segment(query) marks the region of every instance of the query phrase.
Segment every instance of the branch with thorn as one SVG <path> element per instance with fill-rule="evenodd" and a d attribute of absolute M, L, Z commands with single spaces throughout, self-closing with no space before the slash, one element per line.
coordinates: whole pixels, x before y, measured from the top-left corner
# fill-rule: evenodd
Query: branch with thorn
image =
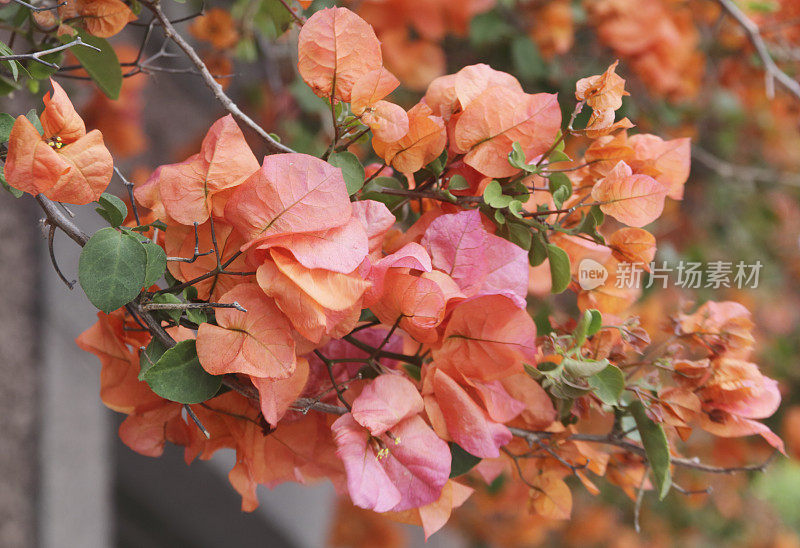
<path fill-rule="evenodd" d="M 56 69 L 60 69 L 58 65 L 41 59 L 41 57 L 68 49 L 73 46 L 83 46 L 99 52 L 100 49 L 90 44 L 83 42 L 79 36 L 74 41 L 52 48 L 26 54 L 16 54 L 0 56 L 0 61 L 11 61 L 32 60 L 48 67 Z"/>

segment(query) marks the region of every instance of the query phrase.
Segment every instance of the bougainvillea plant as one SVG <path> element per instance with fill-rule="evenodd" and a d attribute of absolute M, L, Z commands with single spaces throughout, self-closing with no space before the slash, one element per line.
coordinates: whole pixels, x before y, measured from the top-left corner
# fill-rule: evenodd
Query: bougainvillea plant
<path fill-rule="evenodd" d="M 552 519 L 570 518 L 574 477 L 593 495 L 601 476 L 636 500 L 651 489 L 661 498 L 680 486 L 681 471 L 734 472 L 696 459 L 686 442 L 696 429 L 724 438 L 758 435 L 779 452 L 784 442 L 761 422 L 780 406 L 779 387 L 752 362 L 753 325 L 746 307 L 734 302 L 707 302 L 670 320 L 667 339 L 655 343 L 630 310 L 641 289 L 614 286 L 613 274 L 623 267 L 646 271 L 656 252 L 656 238 L 644 228 L 661 216 L 667 202 L 681 201 L 690 166 L 690 141 L 637 132 L 633 120 L 617 115 L 627 88 L 614 63 L 602 74 L 575 78 L 573 96 L 526 92 L 516 77 L 485 64 L 472 64 L 426 83 L 422 100 L 408 109 L 388 99 L 401 82 L 385 65 L 381 42 L 368 21 L 345 7 L 320 9 L 306 20 L 295 7 L 282 2 L 298 26 L 297 69 L 305 85 L 329 104 L 334 135 L 322 157 L 296 152 L 243 113 L 156 3 L 74 2 L 35 15 L 39 27 L 52 26 L 69 46 L 99 86 L 112 95 L 120 90 L 87 56 L 98 39 L 116 34 L 143 9 L 183 51 L 229 113 L 211 125 L 197 151 L 182 162 L 158 166 L 141 185 L 125 182 L 128 203 L 106 191 L 116 171 L 100 130 L 88 130 L 63 88 L 52 79 L 41 111 L 3 119 L 4 184 L 13 192 L 33 195 L 46 214 L 50 235 L 58 228 L 82 247 L 78 277 L 87 298 L 99 309 L 97 322 L 78 338 L 77 345 L 101 359 L 101 401 L 126 417 L 118 432 L 125 445 L 145 455 L 160 456 L 167 442 L 185 447 L 185 460 L 207 459 L 224 447 L 237 453 L 229 478 L 247 512 L 257 508 L 256 486 L 326 479 L 356 506 L 437 532 L 476 489 L 494 488 L 503 477 L 537 515 Z M 550 318 L 528 303 L 531 292 L 569 295 L 579 312 L 568 320 Z M 225 11 L 191 27 L 222 51 L 238 41 Z M 56 204 L 94 204 L 109 226 L 87 236 Z M 253 153 L 239 125 L 260 134 L 271 153 L 260 159 Z M 611 281 L 581 284 L 586 261 Z M 602 29 L 615 14 L 605 11 L 596 18 Z M 647 70 L 645 46 L 639 54 L 637 70 Z M 371 149 L 350 151 L 371 138 Z"/>

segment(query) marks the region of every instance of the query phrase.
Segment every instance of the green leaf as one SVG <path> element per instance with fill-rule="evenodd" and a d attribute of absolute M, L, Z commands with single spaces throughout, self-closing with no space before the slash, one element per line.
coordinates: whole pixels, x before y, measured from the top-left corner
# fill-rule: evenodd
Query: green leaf
<path fill-rule="evenodd" d="M 512 146 L 512 152 L 509 153 L 508 158 L 511 165 L 516 168 L 531 173 L 540 173 L 540 168 L 535 165 L 528 164 L 523 150 L 518 142 L 514 142 Z"/>
<path fill-rule="evenodd" d="M 145 242 L 143 245 L 147 254 L 147 261 L 145 281 L 143 287 L 148 288 L 160 280 L 163 276 L 167 266 L 166 254 L 163 248 L 157 244 L 152 242 Z"/>
<path fill-rule="evenodd" d="M 508 206 L 509 211 L 516 217 L 521 219 L 523 217 L 522 213 L 523 213 L 522 201 L 515 199 L 513 199 Z"/>
<path fill-rule="evenodd" d="M 64 57 L 64 52 L 56 52 L 39 57 L 41 60 L 56 65 L 56 67 L 46 65 L 33 60 L 26 61 L 26 71 L 31 79 L 38 85 L 38 80 L 45 80 L 49 78 L 59 70 L 56 68 L 62 64 Z"/>
<path fill-rule="evenodd" d="M 0 143 L 8 142 L 10 135 L 11 131 L 15 122 L 15 118 L 7 113 L 0 113 Z"/>
<path fill-rule="evenodd" d="M 503 195 L 501 184 L 497 181 L 493 180 L 486 187 L 483 194 L 484 202 L 491 207 L 498 209 L 506 208 L 514 199 L 510 196 Z"/>
<path fill-rule="evenodd" d="M 469 36 L 471 44 L 476 47 L 486 46 L 503 40 L 513 33 L 513 29 L 497 12 L 491 11 L 474 16 L 470 23 Z"/>
<path fill-rule="evenodd" d="M 610 363 L 607 367 L 595 375 L 588 378 L 588 382 L 602 402 L 608 405 L 617 405 L 623 392 L 625 385 L 625 379 L 622 370 Z"/>
<path fill-rule="evenodd" d="M 132 301 L 139 293 L 144 284 L 147 264 L 147 254 L 143 245 L 133 236 L 109 227 L 97 231 L 89 240 L 82 250 L 79 261 L 79 278 L 80 284 L 92 304 L 104 312 L 109 313 Z"/>
<path fill-rule="evenodd" d="M 21 85 L 14 81 L 6 77 L 0 73 L 0 96 L 4 96 L 9 94 L 17 90 L 21 89 Z"/>
<path fill-rule="evenodd" d="M 551 292 L 557 294 L 563 292 L 569 285 L 571 280 L 570 263 L 569 257 L 565 251 L 553 244 L 546 244 L 547 256 L 550 263 L 551 280 L 552 284 Z"/>
<path fill-rule="evenodd" d="M 524 169 L 526 165 L 526 159 L 524 151 L 523 151 L 519 142 L 514 142 L 512 145 L 512 151 L 508 154 L 509 162 L 512 166 L 520 169 Z"/>
<path fill-rule="evenodd" d="M 199 309 L 186 309 L 185 311 L 187 318 L 189 321 L 199 325 L 208 321 L 208 316 L 203 310 Z"/>
<path fill-rule="evenodd" d="M 421 368 L 418 366 L 412 364 L 404 363 L 403 368 L 409 376 L 413 379 L 417 381 L 421 381 Z"/>
<path fill-rule="evenodd" d="M 96 208 L 96 212 L 102 216 L 111 226 L 116 227 L 120 226 L 124 221 L 127 215 L 127 208 L 123 200 L 112 194 L 104 192 L 96 202 L 101 206 Z"/>
<path fill-rule="evenodd" d="M 140 371 L 138 375 L 138 380 L 144 380 L 144 375 L 161 357 L 168 348 L 156 337 L 153 337 L 145 349 L 141 351 L 139 361 Z"/>
<path fill-rule="evenodd" d="M 555 163 L 573 160 L 562 150 L 554 150 L 548 158 L 549 163 Z"/>
<path fill-rule="evenodd" d="M 547 249 L 541 233 L 537 231 L 535 234 L 532 234 L 532 239 L 531 246 L 529 250 L 529 262 L 531 266 L 537 266 L 543 263 L 546 258 L 547 260 L 548 254 Z"/>
<path fill-rule="evenodd" d="M 2 166 L 0 166 L 0 186 L 9 193 L 16 198 L 19 198 L 25 193 L 13 187 L 8 184 L 5 178 L 3 171 Z"/>
<path fill-rule="evenodd" d="M 71 53 L 75 56 L 91 78 L 105 95 L 114 100 L 118 99 L 122 83 L 122 70 L 116 54 L 113 48 L 105 39 L 94 36 L 80 29 L 77 34 L 84 42 L 101 50 L 97 51 L 87 47 L 77 46 L 70 48 Z M 62 43 L 69 43 L 75 40 L 75 36 L 63 35 L 61 39 Z"/>
<path fill-rule="evenodd" d="M 670 454 L 668 442 L 662 425 L 655 422 L 647 416 L 644 405 L 639 400 L 635 400 L 630 404 L 629 409 L 634 419 L 642 441 L 649 464 L 655 479 L 655 485 L 661 500 L 666 496 L 671 487 Z"/>
<path fill-rule="evenodd" d="M 467 473 L 481 461 L 481 458 L 475 456 L 469 453 L 457 444 L 453 442 L 448 443 L 450 449 L 452 458 L 450 478 L 454 478 Z"/>
<path fill-rule="evenodd" d="M 591 314 L 587 310 L 579 321 L 573 333 L 574 338 L 576 347 L 581 347 L 586 340 L 589 324 L 591 321 Z"/>
<path fill-rule="evenodd" d="M 339 168 L 342 172 L 348 192 L 351 196 L 357 192 L 364 186 L 365 176 L 365 172 L 364 168 L 354 153 L 346 152 L 332 153 L 328 159 L 328 163 Z"/>
<path fill-rule="evenodd" d="M 180 341 L 173 347 L 165 351 L 163 355 L 144 373 L 143 378 L 157 395 L 169 400 L 187 404 L 200 403 L 209 399 L 217 393 L 221 385 L 221 377 L 208 374 L 202 367 L 197 356 L 195 339 Z"/>
<path fill-rule="evenodd" d="M 564 357 L 561 363 L 564 369 L 572 375 L 573 377 L 582 378 L 590 377 L 597 374 L 606 368 L 609 364 L 607 359 L 598 360 L 590 359 L 577 359 L 569 357 Z"/>
<path fill-rule="evenodd" d="M 602 316 L 601 312 L 595 309 L 590 309 L 586 312 L 591 315 L 591 319 L 588 326 L 587 331 L 587 337 L 591 337 L 599 331 L 602 326 Z"/>
<path fill-rule="evenodd" d="M 434 175 L 439 176 L 443 172 L 445 167 L 447 163 L 448 155 L 446 147 L 441 154 L 435 159 L 426 166 L 426 169 Z"/>
<path fill-rule="evenodd" d="M 16 81 L 18 78 L 19 63 L 15 60 L 9 60 L 7 61 L 3 61 L 9 68 L 12 74 L 13 79 Z M 0 41 L 0 56 L 10 56 L 14 54 L 12 50 L 4 43 Z"/>
<path fill-rule="evenodd" d="M 508 240 L 526 250 L 530 250 L 532 245 L 533 235 L 529 226 L 516 222 L 510 222 L 507 224 L 508 234 Z"/>
<path fill-rule="evenodd" d="M 290 27 L 293 22 L 293 18 L 286 7 L 278 0 L 261 0 L 258 5 L 258 10 L 254 16 L 247 13 L 242 15 L 252 18 L 254 25 L 264 34 L 267 39 L 273 40 L 280 36 Z M 245 9 L 249 10 L 250 3 L 245 2 Z"/>
<path fill-rule="evenodd" d="M 41 122 L 37 113 L 35 109 L 31 109 L 26 113 L 26 117 L 32 124 L 37 130 L 42 135 L 44 131 Z"/>
<path fill-rule="evenodd" d="M 524 35 L 518 35 L 511 41 L 511 60 L 515 69 L 513 73 L 523 80 L 534 80 L 547 76 L 547 66 L 542 57 L 536 44 L 528 37 Z"/>
<path fill-rule="evenodd" d="M 552 173 L 549 177 L 549 189 L 553 197 L 556 208 L 560 208 L 563 204 L 572 194 L 572 184 L 568 177 L 563 173 L 557 172 L 559 173 Z"/>
<path fill-rule="evenodd" d="M 458 174 L 454 174 L 448 181 L 448 189 L 451 191 L 455 191 L 466 190 L 470 188 L 470 185 L 466 178 Z"/>

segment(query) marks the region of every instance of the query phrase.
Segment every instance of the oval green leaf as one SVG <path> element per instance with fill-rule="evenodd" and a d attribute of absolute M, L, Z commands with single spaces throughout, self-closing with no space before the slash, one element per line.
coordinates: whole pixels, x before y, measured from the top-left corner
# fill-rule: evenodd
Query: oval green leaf
<path fill-rule="evenodd" d="M 557 294 L 563 292 L 569 285 L 571 280 L 570 263 L 569 257 L 564 250 L 553 244 L 546 244 L 547 256 L 550 262 L 551 281 L 552 283 L 551 292 Z"/>
<path fill-rule="evenodd" d="M 339 168 L 342 172 L 348 192 L 351 196 L 357 192 L 363 187 L 365 179 L 365 172 L 364 168 L 358 159 L 352 152 L 346 152 L 332 153 L 328 159 L 328 163 Z"/>
<path fill-rule="evenodd" d="M 651 469 L 655 480 L 655 485 L 661 500 L 666 496 L 671 487 L 670 454 L 668 442 L 662 425 L 655 422 L 647 416 L 644 405 L 637 400 L 630 404 L 629 409 L 635 420 L 645 451 Z"/>
<path fill-rule="evenodd" d="M 89 240 L 81 252 L 79 263 L 79 281 L 81 286 L 92 304 L 104 312 L 109 313 L 132 301 L 140 293 L 145 281 L 147 262 L 147 253 L 143 245 L 134 237 L 109 227 L 97 231 Z"/>
<path fill-rule="evenodd" d="M 77 34 L 83 42 L 95 47 L 98 51 L 88 47 L 78 46 L 70 48 L 70 52 L 74 55 L 103 93 L 113 100 L 118 99 L 122 84 L 122 70 L 116 54 L 112 46 L 105 39 L 94 36 L 80 29 Z M 69 43 L 75 41 L 75 37 L 65 33 L 61 38 L 62 43 Z"/>
<path fill-rule="evenodd" d="M 167 259 L 166 254 L 163 248 L 157 244 L 152 242 L 146 242 L 142 244 L 146 250 L 147 258 L 145 282 L 143 287 L 148 288 L 162 278 L 167 266 Z"/>
<path fill-rule="evenodd" d="M 602 402 L 607 405 L 616 405 L 619 401 L 625 386 L 625 379 L 621 370 L 610 363 L 607 367 L 595 375 L 588 378 L 589 385 L 593 388 L 595 393 Z"/>
<path fill-rule="evenodd" d="M 147 369 L 142 377 L 156 394 L 168 400 L 186 404 L 200 403 L 209 399 L 217 393 L 221 386 L 221 377 L 211 375 L 202 368 L 196 353 L 196 340 L 190 339 L 178 343 L 173 347 L 164 352 L 157 362 Z"/>
<path fill-rule="evenodd" d="M 457 444 L 453 442 L 448 443 L 452 456 L 450 478 L 454 478 L 467 473 L 479 463 L 481 459 L 469 453 Z"/>

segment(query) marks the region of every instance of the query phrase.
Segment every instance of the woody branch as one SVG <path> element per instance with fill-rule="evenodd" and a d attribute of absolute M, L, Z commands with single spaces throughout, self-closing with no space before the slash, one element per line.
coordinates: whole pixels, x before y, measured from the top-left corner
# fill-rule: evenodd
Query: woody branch
<path fill-rule="evenodd" d="M 735 20 L 738 25 L 745 31 L 749 40 L 755 49 L 765 68 L 765 79 L 767 95 L 770 99 L 774 98 L 775 90 L 775 80 L 796 98 L 800 100 L 800 83 L 786 73 L 776 64 L 770 51 L 761 34 L 760 27 L 744 13 L 733 0 L 716 0 L 722 9 Z"/>
<path fill-rule="evenodd" d="M 57 227 L 80 246 L 84 246 L 89 240 L 88 235 L 60 210 L 55 202 L 40 194 L 35 197 L 47 218 L 47 222 L 53 227 Z M 646 464 L 647 458 L 644 447 L 614 432 L 604 435 L 572 434 L 559 440 L 564 441 L 579 441 L 614 446 L 639 456 Z M 715 474 L 731 474 L 745 472 L 764 471 L 774 457 L 774 453 L 765 461 L 758 464 L 735 467 L 720 467 L 707 464 L 695 459 L 672 457 L 671 462 L 674 466 Z M 158 320 L 150 315 L 148 305 L 143 305 L 136 300 L 125 306 L 130 314 L 142 322 L 143 326 L 157 339 L 169 349 L 177 343 L 166 331 Z M 307 398 L 299 398 L 291 407 L 304 413 L 312 410 L 325 413 L 342 415 L 348 412 L 347 406 L 338 406 Z M 513 435 L 525 440 L 532 445 L 555 438 L 552 432 L 528 430 L 515 427 L 508 428 Z M 259 400 L 258 392 L 232 375 L 225 375 L 222 380 L 223 385 L 255 401 Z M 395 354 L 371 347 L 349 335 L 344 339 L 364 351 L 371 351 L 375 356 L 409 360 L 408 356 Z M 189 415 L 205 435 L 209 435 L 189 406 L 185 406 Z M 331 363 L 325 360 L 335 387 L 337 387 L 331 368 Z M 347 404 L 338 388 L 337 393 L 341 402 Z"/>

